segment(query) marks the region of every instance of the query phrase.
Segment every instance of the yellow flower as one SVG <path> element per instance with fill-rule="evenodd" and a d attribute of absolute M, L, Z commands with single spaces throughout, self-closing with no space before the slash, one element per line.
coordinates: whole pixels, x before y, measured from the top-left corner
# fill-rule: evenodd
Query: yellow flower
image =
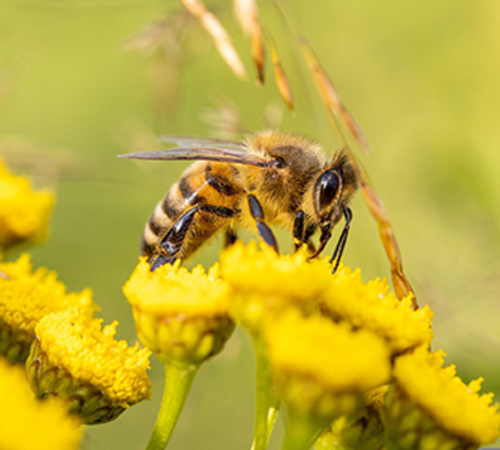
<path fill-rule="evenodd" d="M 345 326 L 337 324 L 326 318 L 318 316 L 303 318 L 296 312 L 291 311 L 284 314 L 266 329 L 266 341 L 268 348 L 268 355 L 278 389 L 285 403 L 305 413 L 321 416 L 325 415 L 330 419 L 351 413 L 360 402 L 365 392 L 387 382 L 390 375 L 390 356 L 385 343 L 371 332 L 361 330 L 354 332 Z"/>
<path fill-rule="evenodd" d="M 74 308 L 45 316 L 36 327 L 36 338 L 27 362 L 27 368 L 31 383 L 38 397 L 57 396 L 70 402 L 70 412 L 80 416 L 87 424 L 108 421 L 115 418 L 126 408 L 142 400 L 149 398 L 151 385 L 147 374 L 150 352 L 146 349 L 141 349 L 138 343 L 131 347 L 124 341 L 115 341 L 117 321 L 101 329 L 102 320 L 90 318 L 86 313 Z"/>
<path fill-rule="evenodd" d="M 95 307 L 92 301 L 92 294 L 90 290 L 86 290 L 81 293 L 67 293 L 65 285 L 57 280 L 57 275 L 44 268 L 32 271 L 29 255 L 24 254 L 15 262 L 0 264 L 0 270 L 7 275 L 9 279 L 0 278 L 0 353 L 6 357 L 12 362 L 24 363 L 35 335 L 35 326 L 44 316 L 50 313 L 64 310 L 69 307 L 77 306 L 92 315 Z"/>
<path fill-rule="evenodd" d="M 314 311 L 318 304 L 318 299 L 328 288 L 331 282 L 331 266 L 326 260 L 316 259 L 307 263 L 307 253 L 304 248 L 292 255 L 279 255 L 267 246 L 263 246 L 259 252 L 255 242 L 250 242 L 246 247 L 240 241 L 221 253 L 222 276 L 232 288 L 233 304 L 231 308 L 232 313 L 241 324 L 253 332 L 260 330 L 264 323 L 273 313 L 277 313 L 289 306 L 296 306 L 305 311 Z"/>
<path fill-rule="evenodd" d="M 328 314 L 336 320 L 346 320 L 356 327 L 372 331 L 386 340 L 393 353 L 397 354 L 420 345 L 428 345 L 432 341 L 433 335 L 431 328 L 432 311 L 426 306 L 414 312 L 410 296 L 400 301 L 391 291 L 385 280 L 376 279 L 367 283 L 361 282 L 361 273 L 359 269 L 353 271 L 349 268 L 341 265 L 335 275 L 331 279 L 331 283 L 322 300 Z"/>
<path fill-rule="evenodd" d="M 35 400 L 22 370 L 16 367 L 9 366 L 5 361 L 0 358 L 0 448 L 7 450 L 76 450 L 82 434 L 81 428 L 75 420 L 68 417 L 64 407 L 53 401 L 40 403 Z"/>
<path fill-rule="evenodd" d="M 430 450 L 439 448 L 444 443 L 451 449 L 474 448 L 494 441 L 499 437 L 500 423 L 499 404 L 492 404 L 493 394 L 478 395 L 482 379 L 474 380 L 466 386 L 456 374 L 455 366 L 442 367 L 444 354 L 441 350 L 431 354 L 424 348 L 419 348 L 414 353 L 399 357 L 396 361 L 394 371 L 395 385 L 390 393 L 387 404 L 387 425 L 393 448 L 414 448 L 415 440 L 425 443 L 425 448 Z M 421 430 L 417 434 L 414 430 Z"/>
<path fill-rule="evenodd" d="M 178 262 L 174 266 L 165 265 L 152 272 L 149 265 L 145 259 L 141 259 L 134 272 L 124 287 L 124 292 L 132 307 L 137 330 L 140 340 L 158 356 L 163 363 L 174 361 L 191 364 L 198 364 L 221 351 L 225 343 L 232 333 L 234 326 L 228 315 L 229 303 L 228 288 L 225 282 L 220 279 L 218 264 L 211 268 L 207 274 L 201 266 L 195 267 L 191 273 Z"/>
<path fill-rule="evenodd" d="M 31 186 L 29 179 L 22 177 L 18 177 L 11 175 L 0 159 L 0 248 L 5 248 L 27 240 L 37 242 L 45 238 L 49 216 L 54 204 L 54 194 L 46 190 L 34 191 Z"/>

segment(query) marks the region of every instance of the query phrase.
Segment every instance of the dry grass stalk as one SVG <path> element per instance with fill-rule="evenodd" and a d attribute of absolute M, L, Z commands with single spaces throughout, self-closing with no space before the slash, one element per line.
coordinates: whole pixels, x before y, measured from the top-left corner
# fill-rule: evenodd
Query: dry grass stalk
<path fill-rule="evenodd" d="M 253 27 L 251 33 L 251 54 L 257 70 L 258 82 L 259 86 L 264 84 L 265 64 L 265 48 L 263 35 L 261 26 L 258 17 L 256 16 L 253 21 Z"/>
<path fill-rule="evenodd" d="M 123 47 L 127 51 L 134 50 L 151 59 L 149 70 L 154 92 L 153 98 L 157 115 L 158 125 L 162 128 L 170 126 L 176 121 L 176 111 L 181 93 L 180 84 L 181 71 L 186 55 L 194 52 L 195 46 L 186 38 L 190 29 L 197 21 L 184 7 L 177 11 L 169 11 L 162 19 L 148 23 L 146 27 L 139 32 L 128 38 Z M 196 46 L 197 50 L 201 46 Z"/>
<path fill-rule="evenodd" d="M 200 0 L 181 0 L 183 4 L 186 8 L 201 24 L 211 36 L 220 55 L 237 76 L 242 79 L 246 79 L 247 75 L 246 71 L 239 57 L 230 40 L 229 36 L 218 20 L 206 7 Z"/>
<path fill-rule="evenodd" d="M 233 0 L 233 7 L 238 21 L 243 31 L 247 35 L 251 35 L 252 30 L 254 26 L 254 17 L 258 17 L 258 11 L 257 4 L 255 0 Z"/>
<path fill-rule="evenodd" d="M 207 108 L 201 113 L 201 121 L 208 125 L 210 129 L 210 134 L 219 138 L 233 140 L 240 140 L 242 136 L 248 133 L 249 131 L 243 123 L 240 111 L 236 104 L 226 97 L 219 96 L 214 99 L 215 106 L 211 108 Z"/>
<path fill-rule="evenodd" d="M 281 96 L 285 102 L 288 108 L 292 112 L 294 112 L 294 102 L 292 93 L 289 81 L 283 68 L 275 45 L 273 41 L 269 38 L 269 43 L 271 51 L 271 58 L 273 65 L 275 78 L 277 86 Z"/>
<path fill-rule="evenodd" d="M 380 237 L 391 266 L 391 273 L 393 284 L 397 296 L 400 300 L 412 293 L 414 309 L 418 308 L 415 294 L 402 268 L 402 258 L 394 232 L 385 208 L 382 202 L 375 193 L 372 187 L 366 182 L 361 169 L 352 151 L 347 144 L 337 123 L 337 119 L 340 119 L 361 147 L 367 152 L 366 139 L 361 129 L 343 105 L 337 92 L 328 76 L 319 63 L 306 41 L 301 38 L 301 43 L 308 66 L 313 76 L 317 88 L 327 108 L 334 127 L 338 133 L 353 166 L 357 177 L 360 181 L 364 200 L 371 214 L 375 219 L 378 225 Z"/>
<path fill-rule="evenodd" d="M 236 16 L 244 33 L 250 36 L 251 42 L 251 52 L 253 60 L 257 70 L 258 84 L 262 85 L 264 82 L 265 56 L 265 50 L 264 39 L 260 22 L 257 4 L 255 0 L 234 0 L 233 4 Z"/>
<path fill-rule="evenodd" d="M 304 38 L 300 38 L 301 47 L 309 68 L 313 75 L 315 83 L 322 98 L 324 103 L 334 116 L 342 122 L 356 142 L 365 153 L 370 154 L 371 152 L 366 137 L 364 133 L 353 117 L 344 106 L 332 82 L 318 61 L 308 43 Z"/>
<path fill-rule="evenodd" d="M 370 212 L 377 222 L 379 230 L 379 234 L 386 253 L 390 262 L 391 268 L 391 276 L 395 292 L 398 298 L 401 299 L 411 294 L 413 295 L 412 301 L 414 309 L 418 309 L 418 304 L 413 290 L 409 281 L 403 272 L 402 263 L 402 259 L 399 247 L 391 224 L 385 208 L 382 202 L 376 194 L 371 186 L 363 180 L 361 188 L 364 200 Z"/>

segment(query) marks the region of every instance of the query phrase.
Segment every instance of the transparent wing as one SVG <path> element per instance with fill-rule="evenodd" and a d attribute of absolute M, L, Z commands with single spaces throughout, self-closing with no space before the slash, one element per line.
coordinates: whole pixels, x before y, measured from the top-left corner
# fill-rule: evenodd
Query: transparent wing
<path fill-rule="evenodd" d="M 169 142 L 174 143 L 182 147 L 195 147 L 214 148 L 229 149 L 246 150 L 247 148 L 246 144 L 237 141 L 222 139 L 217 139 L 196 137 L 178 136 L 160 136 L 159 139 L 160 142 Z"/>
<path fill-rule="evenodd" d="M 150 160 L 156 161 L 157 160 L 206 160 L 258 166 L 268 166 L 269 160 L 242 150 L 231 149 L 227 148 L 193 147 L 178 147 L 165 150 L 151 151 L 118 155 L 119 158 Z"/>

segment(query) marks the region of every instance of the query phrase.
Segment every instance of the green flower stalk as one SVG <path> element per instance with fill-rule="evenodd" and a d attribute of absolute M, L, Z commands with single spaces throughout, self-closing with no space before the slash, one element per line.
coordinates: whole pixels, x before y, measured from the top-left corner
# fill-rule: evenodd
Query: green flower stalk
<path fill-rule="evenodd" d="M 315 260 L 307 263 L 307 253 L 305 248 L 292 255 L 278 255 L 271 249 L 263 245 L 260 252 L 253 241 L 247 247 L 238 242 L 221 255 L 222 274 L 232 289 L 231 315 L 237 323 L 248 331 L 253 343 L 256 361 L 256 408 L 254 426 L 254 437 L 253 450 L 265 450 L 278 415 L 280 404 L 272 379 L 262 331 L 275 320 L 284 311 L 292 306 L 307 312 L 314 312 L 318 305 L 316 299 L 328 286 L 331 276 L 328 263 L 322 260 Z"/>
<path fill-rule="evenodd" d="M 384 429 L 382 419 L 382 415 L 384 404 L 386 394 L 388 390 L 388 386 L 383 386 L 369 391 L 363 396 L 363 406 L 350 415 L 341 417 L 333 422 L 329 429 L 322 434 L 315 444 L 315 450 L 383 450 L 385 442 Z"/>
<path fill-rule="evenodd" d="M 143 344 L 151 350 L 165 366 L 165 386 L 161 408 L 148 445 L 147 450 L 163 450 L 168 444 L 199 366 L 205 361 L 221 351 L 234 330 L 234 324 L 229 317 L 229 290 L 227 284 L 220 279 L 218 265 L 211 268 L 207 274 L 200 265 L 190 272 L 178 262 L 173 266 L 165 265 L 152 272 L 146 260 L 142 259 L 124 287 L 124 292 L 132 307 L 138 335 Z"/>

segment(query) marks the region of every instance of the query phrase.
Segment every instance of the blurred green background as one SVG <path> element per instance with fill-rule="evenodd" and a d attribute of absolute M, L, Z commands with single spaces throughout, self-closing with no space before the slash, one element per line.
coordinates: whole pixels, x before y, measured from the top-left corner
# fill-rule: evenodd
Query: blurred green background
<path fill-rule="evenodd" d="M 204 32 L 181 13 L 157 28 L 150 22 L 164 19 L 167 13 L 182 10 L 179 3 L 153 0 L 1 0 L 0 5 L 0 153 L 20 172 L 31 172 L 37 186 L 51 185 L 58 193 L 48 241 L 31 250 L 35 266 L 49 266 L 73 291 L 91 287 L 106 323 L 119 320 L 119 338 L 135 341 L 133 317 L 120 289 L 137 263 L 139 239 L 144 225 L 156 203 L 187 165 L 179 162 L 138 164 L 114 156 L 132 150 L 159 148 L 153 136 L 162 133 L 214 136 L 215 105 L 234 103 L 248 132 L 276 123 L 284 130 L 304 133 L 322 142 L 329 153 L 338 147 L 294 41 L 271 2 L 260 2 L 262 20 L 276 41 L 296 99 L 297 115 L 291 116 L 282 105 L 269 69 L 265 88 L 238 80 L 222 61 Z M 398 0 L 362 1 L 289 0 L 289 7 L 335 84 L 347 106 L 365 130 L 374 153 L 371 157 L 361 157 L 392 219 L 402 251 L 405 269 L 417 292 L 420 304 L 429 304 L 434 311 L 435 349 L 443 347 L 465 381 L 484 375 L 484 388 L 500 394 L 500 319 L 498 303 L 500 286 L 500 205 L 500 2 L 467 0 L 403 2 Z M 253 406 L 253 359 L 247 337 L 238 331 L 222 354 L 201 369 L 169 448 L 174 449 L 248 449 L 251 445 Z M 131 409 L 113 423 L 87 429 L 83 449 L 144 449 L 153 425 L 162 391 L 163 368 L 152 358 L 153 399 Z M 365 280 L 390 273 L 375 225 L 359 196 L 354 202 L 354 223 L 345 263 L 362 268 Z M 253 74 L 247 42 L 235 22 L 229 2 L 208 2 L 226 27 L 249 71 Z M 222 241 L 220 237 L 190 260 L 189 264 L 215 262 Z M 290 241 L 289 232 L 278 234 L 284 248 Z M 270 448 L 278 448 L 279 428 Z M 234 113 L 229 112 L 223 122 L 231 124 Z M 176 41 L 176 28 L 184 30 Z"/>

